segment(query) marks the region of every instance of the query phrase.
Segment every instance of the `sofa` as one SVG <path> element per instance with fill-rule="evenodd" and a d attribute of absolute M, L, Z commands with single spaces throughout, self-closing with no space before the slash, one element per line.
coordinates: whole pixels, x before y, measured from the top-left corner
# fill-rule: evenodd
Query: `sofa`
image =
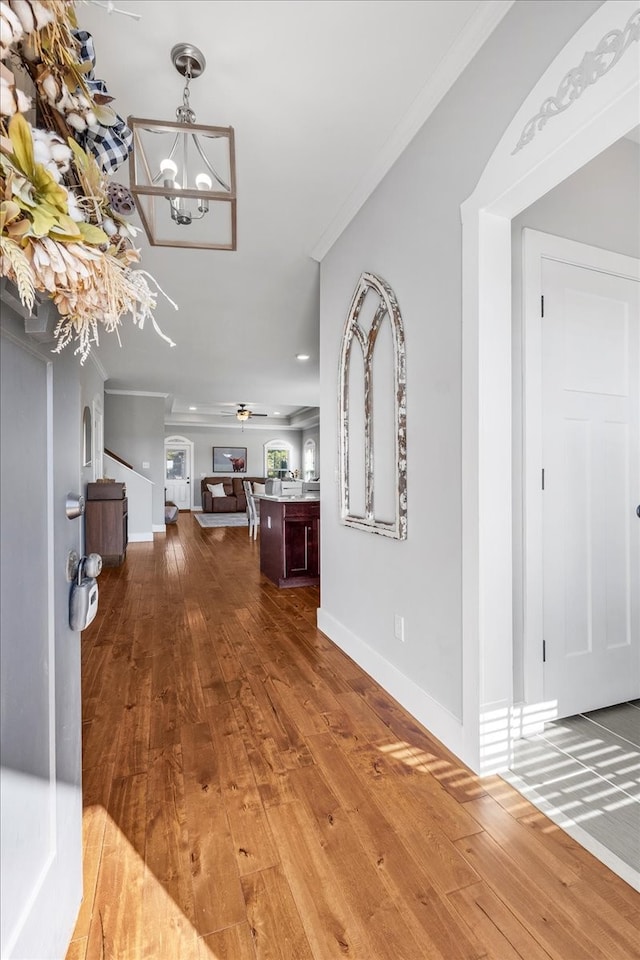
<path fill-rule="evenodd" d="M 238 512 L 246 512 L 247 503 L 242 484 L 246 479 L 252 483 L 266 484 L 265 477 L 253 477 L 242 474 L 234 476 L 220 476 L 206 477 L 201 480 L 201 495 L 202 511 L 207 513 Z M 224 491 L 224 496 L 214 495 L 210 492 L 209 487 L 219 488 L 221 484 Z"/>

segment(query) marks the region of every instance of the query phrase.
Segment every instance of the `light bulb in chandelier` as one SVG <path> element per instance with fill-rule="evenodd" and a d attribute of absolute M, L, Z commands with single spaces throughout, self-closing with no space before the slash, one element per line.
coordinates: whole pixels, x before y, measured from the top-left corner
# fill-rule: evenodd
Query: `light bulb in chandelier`
<path fill-rule="evenodd" d="M 211 191 L 212 187 L 212 182 L 210 177 L 206 174 L 201 172 L 197 175 L 195 180 L 197 188 L 202 191 Z M 198 200 L 198 209 L 203 214 L 208 213 L 209 209 L 209 202 L 207 199 Z"/>

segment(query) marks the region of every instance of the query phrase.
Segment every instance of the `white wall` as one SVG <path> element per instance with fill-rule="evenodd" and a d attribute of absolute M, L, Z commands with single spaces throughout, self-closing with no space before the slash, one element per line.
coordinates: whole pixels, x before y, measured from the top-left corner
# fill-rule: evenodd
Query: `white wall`
<path fill-rule="evenodd" d="M 323 261 L 321 271 L 321 350 L 322 600 L 318 624 L 445 741 L 453 742 L 456 723 L 462 718 L 461 553 L 461 240 L 460 205 L 472 192 L 494 148 L 515 112 L 554 56 L 600 3 L 580 0 L 532 3 L 524 1 L 514 6 Z M 377 273 L 393 287 L 405 322 L 407 367 L 408 539 L 403 543 L 343 527 L 338 521 L 337 470 L 337 412 L 335 382 L 342 332 L 352 294 L 363 269 Z M 395 613 L 405 617 L 405 643 L 394 639 Z"/>
<path fill-rule="evenodd" d="M 514 698 L 516 702 L 523 700 L 523 571 L 522 538 L 523 525 L 522 472 L 523 413 L 522 404 L 522 362 L 523 334 L 522 311 L 522 230 L 530 228 L 636 258 L 640 258 L 640 234 L 638 214 L 640 210 L 640 144 L 625 138 L 616 143 L 525 210 L 512 221 L 512 284 L 513 312 L 512 343 L 513 390 L 513 540 Z"/>
<path fill-rule="evenodd" d="M 194 443 L 194 464 L 192 468 L 192 476 L 194 503 L 195 508 L 201 507 L 201 493 L 200 484 L 201 478 L 213 475 L 213 446 L 247 447 L 246 476 L 264 476 L 264 445 L 273 439 L 286 440 L 293 448 L 291 470 L 301 467 L 301 444 L 302 430 L 284 430 L 280 428 L 265 429 L 261 428 L 220 428 L 201 426 L 172 425 L 164 428 L 165 437 L 182 436 Z"/>
<path fill-rule="evenodd" d="M 104 462 L 105 473 L 111 478 L 126 485 L 127 503 L 127 518 L 128 542 L 144 542 L 153 540 L 153 483 L 147 478 L 125 466 L 108 455 L 105 455 Z"/>

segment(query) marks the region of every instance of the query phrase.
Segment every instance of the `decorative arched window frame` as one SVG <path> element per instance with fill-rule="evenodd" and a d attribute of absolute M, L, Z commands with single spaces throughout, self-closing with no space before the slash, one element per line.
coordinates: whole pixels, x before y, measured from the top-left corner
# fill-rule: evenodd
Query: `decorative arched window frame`
<path fill-rule="evenodd" d="M 303 479 L 307 481 L 313 480 L 317 472 L 316 467 L 316 443 L 314 439 L 308 438 L 305 442 L 303 448 Z"/>
<path fill-rule="evenodd" d="M 345 326 L 342 342 L 339 372 L 339 455 L 341 520 L 344 525 L 404 541 L 407 536 L 407 469 L 406 446 L 406 368 L 404 327 L 397 299 L 391 287 L 381 278 L 369 272 L 363 272 L 354 293 Z M 395 517 L 391 522 L 376 518 L 374 498 L 374 476 L 375 464 L 373 444 L 373 357 L 378 335 L 382 325 L 387 318 L 391 327 L 393 350 L 394 426 L 396 477 Z M 358 345 L 362 351 L 364 379 L 364 478 L 365 484 L 364 515 L 355 515 L 350 509 L 349 444 L 349 367 L 354 344 Z M 374 292 L 379 301 L 368 334 L 359 323 L 360 312 L 369 291 Z"/>

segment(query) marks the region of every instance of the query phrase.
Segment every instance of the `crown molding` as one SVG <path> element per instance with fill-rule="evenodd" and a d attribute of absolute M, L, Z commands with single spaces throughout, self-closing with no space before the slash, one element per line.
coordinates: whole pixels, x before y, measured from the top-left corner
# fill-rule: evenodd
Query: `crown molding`
<path fill-rule="evenodd" d="M 89 359 L 93 364 L 96 369 L 102 378 L 103 382 L 108 379 L 108 375 L 103 365 L 97 356 L 95 351 L 91 350 L 89 354 Z"/>
<path fill-rule="evenodd" d="M 164 419 L 165 427 L 178 428 L 198 428 L 210 431 L 214 430 L 257 431 L 265 432 L 284 431 L 290 432 L 294 431 L 301 432 L 302 426 L 285 423 L 280 419 L 266 423 L 250 423 L 246 421 L 242 424 L 233 417 L 230 423 L 226 418 L 224 422 L 216 421 L 214 417 L 207 420 L 179 419 L 174 415 Z"/>
<path fill-rule="evenodd" d="M 347 199 L 309 255 L 320 263 L 373 192 L 490 35 L 510 9 L 515 0 L 487 0 L 473 14 L 459 35 L 435 69 L 431 77 L 419 93 L 356 188 Z"/>
<path fill-rule="evenodd" d="M 114 395 L 134 396 L 145 397 L 152 397 L 165 399 L 170 395 L 167 393 L 153 392 L 132 390 L 128 390 L 105 388 L 105 394 Z"/>

